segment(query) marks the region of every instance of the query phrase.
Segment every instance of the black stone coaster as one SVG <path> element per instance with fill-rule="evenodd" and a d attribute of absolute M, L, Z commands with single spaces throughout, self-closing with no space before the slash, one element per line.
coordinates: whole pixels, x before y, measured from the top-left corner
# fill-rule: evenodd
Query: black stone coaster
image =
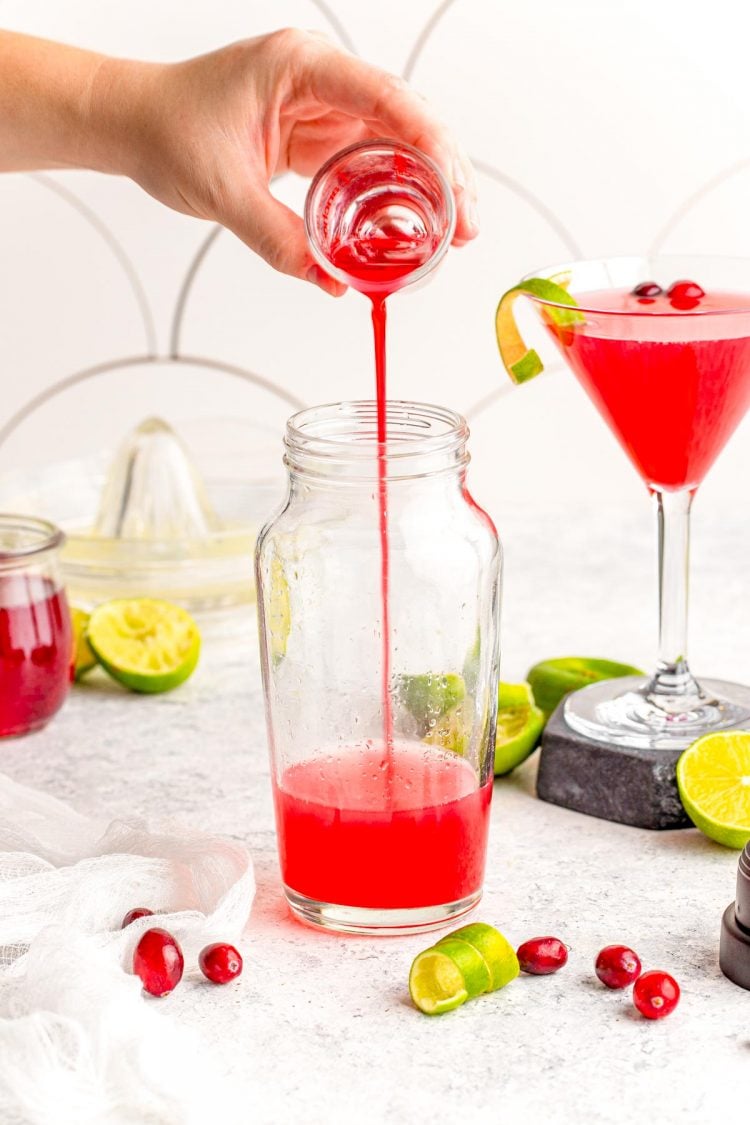
<path fill-rule="evenodd" d="M 542 800 L 593 816 L 636 827 L 658 830 L 693 827 L 680 802 L 675 773 L 676 763 L 682 751 L 635 749 L 595 742 L 572 730 L 564 721 L 562 702 L 550 717 L 544 732 L 537 781 L 537 794 Z"/>

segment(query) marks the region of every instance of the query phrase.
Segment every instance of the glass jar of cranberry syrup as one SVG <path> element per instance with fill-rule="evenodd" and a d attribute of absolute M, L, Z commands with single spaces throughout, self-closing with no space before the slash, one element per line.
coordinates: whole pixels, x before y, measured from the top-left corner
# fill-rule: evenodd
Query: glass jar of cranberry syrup
<path fill-rule="evenodd" d="M 59 571 L 59 552 L 64 540 L 64 534 L 51 523 L 30 517 L 0 513 L 0 737 L 18 736 L 43 727 L 60 708 L 66 697 L 71 677 L 73 645 L 70 615 Z"/>

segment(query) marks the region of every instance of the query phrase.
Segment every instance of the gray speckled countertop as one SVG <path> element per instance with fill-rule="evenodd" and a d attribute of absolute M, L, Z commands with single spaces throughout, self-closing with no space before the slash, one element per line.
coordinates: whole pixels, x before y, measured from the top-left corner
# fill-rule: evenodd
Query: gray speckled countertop
<path fill-rule="evenodd" d="M 709 1123 L 736 1104 L 750 1064 L 750 996 L 724 980 L 717 966 L 720 914 L 732 897 L 737 857 L 692 831 L 656 834 L 614 825 L 543 804 L 534 798 L 535 759 L 496 786 L 485 897 L 475 917 L 495 923 L 516 944 L 530 936 L 554 932 L 572 947 L 568 966 L 554 978 L 521 978 L 499 994 L 479 999 L 442 1018 L 429 1020 L 410 1007 L 406 985 L 411 958 L 430 938 L 346 939 L 306 929 L 287 916 L 279 884 L 253 616 L 234 617 L 231 635 L 208 636 L 200 669 L 186 686 L 168 697 L 128 696 L 98 674 L 74 692 L 62 715 L 42 733 L 2 745 L 3 769 L 16 780 L 41 787 L 86 811 L 112 816 L 136 813 L 158 823 L 175 817 L 246 840 L 255 858 L 258 891 L 245 946 L 247 973 L 233 989 L 212 991 L 190 984 L 165 1002 L 165 1008 L 220 1043 L 225 1067 L 247 1099 L 247 1120 L 256 1123 L 482 1122 Z M 648 663 L 654 631 L 651 526 L 644 506 L 643 519 L 604 520 L 583 511 L 579 519 L 497 514 L 507 557 L 503 677 L 518 679 L 533 660 L 569 651 Z M 738 522 L 696 526 L 693 634 L 696 670 L 750 681 L 750 531 Z M 679 1010 L 660 1024 L 638 1018 L 626 995 L 607 992 L 594 978 L 591 964 L 600 946 L 619 941 L 634 945 L 646 967 L 671 970 L 684 988 Z"/>

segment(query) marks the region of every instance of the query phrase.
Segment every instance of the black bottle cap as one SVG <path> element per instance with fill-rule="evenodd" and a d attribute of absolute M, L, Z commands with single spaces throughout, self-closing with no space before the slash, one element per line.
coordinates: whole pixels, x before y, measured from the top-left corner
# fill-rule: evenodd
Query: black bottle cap
<path fill-rule="evenodd" d="M 722 918 L 720 945 L 720 968 L 730 981 L 750 991 L 750 841 L 741 855 L 738 868 L 736 901 L 728 906 Z"/>

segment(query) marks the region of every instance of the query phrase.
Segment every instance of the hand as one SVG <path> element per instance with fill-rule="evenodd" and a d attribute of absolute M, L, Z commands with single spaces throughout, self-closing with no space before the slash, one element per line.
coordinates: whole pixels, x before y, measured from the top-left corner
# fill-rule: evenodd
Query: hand
<path fill-rule="evenodd" d="M 451 183 L 456 198 L 457 221 L 454 244 L 461 245 L 478 234 L 476 191 L 470 162 L 424 100 L 400 80 L 334 46 L 321 34 L 284 30 L 229 46 L 210 54 L 176 64 L 154 66 L 106 59 L 96 77 L 92 96 L 105 106 L 103 117 L 112 121 L 112 104 L 117 105 L 118 154 L 113 161 L 158 200 L 181 212 L 222 223 L 277 270 L 315 283 L 336 296 L 346 290 L 313 263 L 300 217 L 270 195 L 269 184 L 274 175 L 289 169 L 309 177 L 337 150 L 367 137 L 388 136 L 412 144 L 434 159 Z"/>

